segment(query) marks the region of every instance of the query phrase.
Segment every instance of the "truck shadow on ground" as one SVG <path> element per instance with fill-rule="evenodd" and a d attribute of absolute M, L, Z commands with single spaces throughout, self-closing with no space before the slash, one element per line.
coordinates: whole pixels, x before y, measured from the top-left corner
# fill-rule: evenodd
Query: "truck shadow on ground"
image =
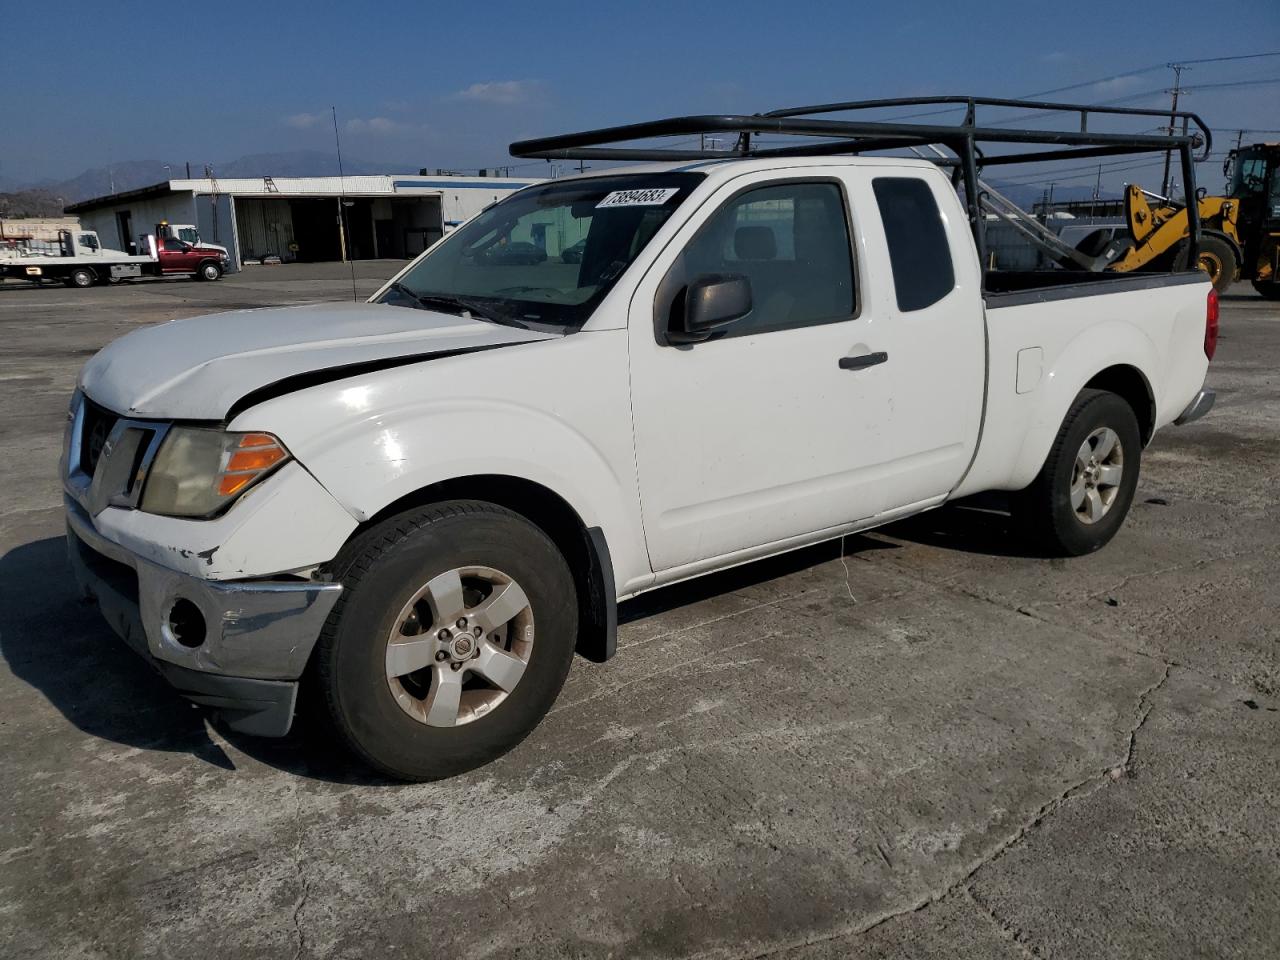
<path fill-rule="evenodd" d="M 111 632 L 95 606 L 77 598 L 63 538 L 51 538 L 18 546 L 0 558 L 0 586 L 4 601 L 0 606 L 0 653 L 14 675 L 36 689 L 76 727 L 95 737 L 130 747 L 190 754 L 221 768 L 233 768 L 230 758 L 209 736 L 201 711 L 175 694 L 154 670 L 132 652 Z"/>
<path fill-rule="evenodd" d="M 0 652 L 12 673 L 39 693 L 79 730 L 101 740 L 140 750 L 185 754 L 224 770 L 236 770 L 235 760 L 218 742 L 221 738 L 255 761 L 292 774 L 334 783 L 376 785 L 392 783 L 368 770 L 341 750 L 328 726 L 310 710 L 305 695 L 300 699 L 298 720 L 289 736 L 276 740 L 245 736 L 225 729 L 214 720 L 217 738 L 211 732 L 209 713 L 183 699 L 140 657 L 133 653 L 108 627 L 93 604 L 77 599 L 63 538 L 50 538 L 15 547 L 0 559 Z M 885 528 L 890 538 L 853 535 L 653 591 L 620 606 L 619 622 L 631 623 L 732 592 L 778 580 L 846 556 L 898 547 L 891 539 L 932 542 L 948 548 L 990 552 L 1009 537 L 985 515 L 952 508 Z"/>
<path fill-rule="evenodd" d="M 944 550 L 996 557 L 1032 559 L 1048 559 L 1050 555 L 1035 547 L 1027 538 L 1010 512 L 1008 496 L 1000 493 L 988 493 L 966 498 L 908 518 L 878 529 L 877 533 L 895 540 L 909 542 Z"/>

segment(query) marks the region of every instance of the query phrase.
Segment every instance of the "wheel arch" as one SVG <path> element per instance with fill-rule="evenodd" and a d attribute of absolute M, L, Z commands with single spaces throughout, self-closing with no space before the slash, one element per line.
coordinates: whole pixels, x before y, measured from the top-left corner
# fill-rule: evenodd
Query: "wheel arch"
<path fill-rule="evenodd" d="M 1220 230 L 1210 228 L 1202 229 L 1202 236 L 1211 236 L 1228 244 L 1231 248 L 1235 256 L 1237 273 L 1244 264 L 1244 251 L 1240 244 L 1231 236 L 1225 232 Z"/>
<path fill-rule="evenodd" d="M 590 661 L 605 662 L 616 652 L 617 604 L 614 574 L 608 542 L 601 527 L 588 527 L 573 506 L 559 494 L 544 485 L 525 478 L 499 474 L 478 474 L 441 480 L 415 490 L 386 505 L 356 527 L 347 542 L 389 517 L 409 510 L 452 499 L 482 500 L 501 506 L 525 518 L 544 532 L 564 555 L 577 589 L 580 624 L 577 653 Z"/>
<path fill-rule="evenodd" d="M 1156 418 L 1156 404 L 1154 394 L 1146 377 L 1136 366 L 1121 363 L 1105 368 L 1087 381 L 1081 389 L 1100 389 L 1116 394 L 1126 401 L 1133 410 L 1138 421 L 1141 439 L 1144 446 L 1149 443 L 1154 433 Z"/>

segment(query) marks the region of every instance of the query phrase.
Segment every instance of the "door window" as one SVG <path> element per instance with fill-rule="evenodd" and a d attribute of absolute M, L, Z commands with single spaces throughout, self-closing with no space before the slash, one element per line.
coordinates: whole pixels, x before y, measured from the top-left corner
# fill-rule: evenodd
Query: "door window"
<path fill-rule="evenodd" d="M 941 214 L 929 184 L 923 179 L 912 177 L 876 177 L 872 183 L 885 232 L 899 311 L 907 312 L 923 309 L 941 300 L 956 287 L 952 257 Z"/>
<path fill-rule="evenodd" d="M 735 274 L 747 277 L 751 285 L 752 311 L 726 328 L 721 336 L 732 337 L 845 320 L 855 313 L 854 271 L 845 202 L 839 185 L 829 182 L 796 182 L 759 187 L 735 196 L 706 223 L 676 263 L 682 287 L 704 274 Z"/>

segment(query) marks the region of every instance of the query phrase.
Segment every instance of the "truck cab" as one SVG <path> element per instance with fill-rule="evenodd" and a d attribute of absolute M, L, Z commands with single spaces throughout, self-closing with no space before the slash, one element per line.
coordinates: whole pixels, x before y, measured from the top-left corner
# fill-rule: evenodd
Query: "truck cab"
<path fill-rule="evenodd" d="M 60 252 L 50 252 L 49 255 L 56 256 L 105 260 L 113 260 L 125 255 L 123 252 L 104 247 L 96 231 L 79 228 L 73 230 L 60 230 L 58 245 Z"/>
<path fill-rule="evenodd" d="M 205 280 L 215 280 L 221 277 L 227 266 L 227 248 L 200 242 L 198 232 L 189 225 L 175 225 L 162 221 L 156 225 L 154 234 L 150 237 L 144 235 L 141 239 L 143 249 L 149 249 L 153 244 L 161 275 L 191 274 Z M 195 239 L 187 240 L 181 234 L 184 229 Z"/>
<path fill-rule="evenodd" d="M 201 236 L 196 226 L 191 224 L 169 224 L 169 232 L 178 239 L 195 247 L 221 252 L 225 256 L 229 254 L 225 246 L 205 241 Z"/>
<path fill-rule="evenodd" d="M 1224 164 L 1224 172 L 1229 178 L 1228 195 L 1239 204 L 1237 230 L 1243 246 L 1242 275 L 1251 280 L 1258 292 L 1269 299 L 1280 299 L 1280 143 L 1258 143 L 1231 152 Z"/>

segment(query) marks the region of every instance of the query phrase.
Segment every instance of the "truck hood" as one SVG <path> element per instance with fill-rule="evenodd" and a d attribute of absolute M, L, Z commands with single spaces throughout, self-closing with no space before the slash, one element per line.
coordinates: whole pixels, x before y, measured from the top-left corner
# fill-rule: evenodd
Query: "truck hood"
<path fill-rule="evenodd" d="M 382 364 L 391 365 L 561 336 L 430 311 L 379 304 L 336 303 L 235 311 L 187 318 L 138 330 L 109 344 L 90 359 L 81 372 L 79 386 L 94 401 L 116 413 L 144 418 L 216 420 L 226 417 L 239 400 L 277 384 L 286 393 L 292 380 L 300 386 L 368 371 Z"/>

